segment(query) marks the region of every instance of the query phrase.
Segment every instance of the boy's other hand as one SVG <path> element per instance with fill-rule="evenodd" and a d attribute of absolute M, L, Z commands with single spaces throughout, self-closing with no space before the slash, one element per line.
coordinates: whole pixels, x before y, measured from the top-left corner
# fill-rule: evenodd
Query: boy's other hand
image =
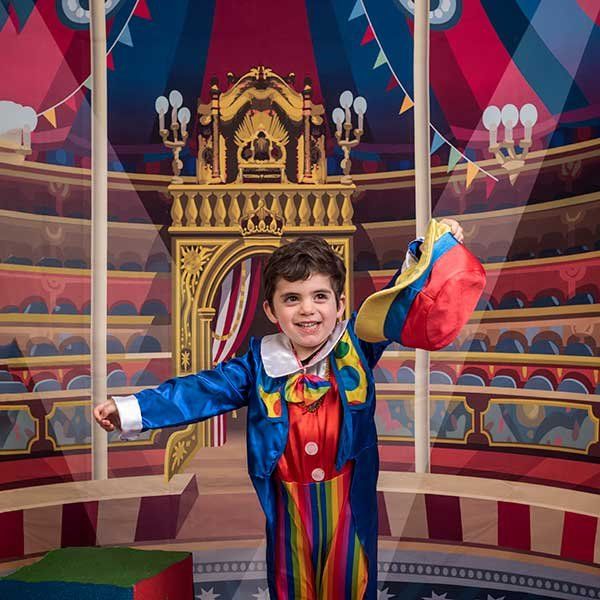
<path fill-rule="evenodd" d="M 121 425 L 118 410 L 115 401 L 111 399 L 103 403 L 96 406 L 93 411 L 94 417 L 96 421 L 105 431 L 110 432 L 115 430 L 115 428 L 121 429 Z"/>
<path fill-rule="evenodd" d="M 460 224 L 456 220 L 444 218 L 440 222 L 445 224 L 449 226 L 451 230 L 452 235 L 455 237 L 458 242 L 463 243 L 464 241 L 464 233 L 462 228 Z"/>

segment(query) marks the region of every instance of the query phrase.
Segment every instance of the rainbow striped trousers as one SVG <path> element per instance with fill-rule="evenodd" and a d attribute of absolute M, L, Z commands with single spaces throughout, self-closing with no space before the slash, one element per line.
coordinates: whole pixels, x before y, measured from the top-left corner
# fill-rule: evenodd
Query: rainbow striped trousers
<path fill-rule="evenodd" d="M 275 552 L 275 580 L 278 600 L 362 600 L 367 586 L 367 561 L 354 527 L 350 506 L 349 497 L 352 469 L 347 468 L 337 477 L 328 481 L 309 483 L 277 482 L 277 522 Z"/>

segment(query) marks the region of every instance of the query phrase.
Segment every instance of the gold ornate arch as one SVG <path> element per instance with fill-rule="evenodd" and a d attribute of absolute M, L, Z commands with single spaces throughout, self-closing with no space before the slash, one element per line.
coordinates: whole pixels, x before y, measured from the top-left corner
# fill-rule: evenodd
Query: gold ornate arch
<path fill-rule="evenodd" d="M 173 372 L 177 376 L 212 368 L 212 338 L 211 323 L 215 313 L 214 303 L 220 286 L 228 272 L 238 263 L 251 256 L 269 254 L 282 244 L 306 235 L 321 235 L 342 258 L 347 270 L 346 293 L 348 315 L 352 305 L 352 236 L 355 231 L 351 198 L 355 188 L 353 184 L 325 184 L 324 141 L 318 130 L 323 109 L 310 103 L 310 86 L 306 83 L 301 94 L 292 88 L 293 78 L 283 79 L 264 67 L 257 67 L 238 80 L 232 79 L 232 87 L 221 95 L 213 81 L 213 100 L 209 114 L 205 105 L 198 108 L 199 132 L 198 184 L 173 184 L 168 188 L 172 199 L 171 216 L 172 255 L 174 266 L 172 289 Z M 210 421 L 192 425 L 171 435 L 166 448 L 164 471 L 167 480 L 182 469 L 200 447 L 214 445 L 211 436 L 212 427 Z M 287 146 L 279 153 L 267 152 L 259 145 L 245 153 L 232 153 L 242 159 L 238 165 L 231 158 L 232 144 L 247 145 L 252 133 L 247 122 L 243 135 L 227 124 L 242 122 L 248 111 L 270 111 L 277 112 L 280 127 L 287 127 L 286 135 L 281 129 L 276 137 L 267 131 L 264 138 Z M 282 168 L 282 156 L 292 161 Z M 253 119 L 256 123 L 260 134 L 260 119 Z"/>

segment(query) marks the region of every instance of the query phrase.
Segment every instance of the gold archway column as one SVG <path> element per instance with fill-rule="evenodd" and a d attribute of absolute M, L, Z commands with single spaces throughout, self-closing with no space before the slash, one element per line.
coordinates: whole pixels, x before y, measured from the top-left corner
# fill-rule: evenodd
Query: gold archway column
<path fill-rule="evenodd" d="M 172 198 L 172 225 L 169 229 L 172 239 L 172 256 L 175 267 L 172 282 L 172 326 L 173 370 L 175 375 L 187 375 L 212 366 L 212 339 L 211 322 L 215 314 L 214 306 L 222 281 L 233 267 L 249 257 L 270 254 L 280 245 L 303 236 L 321 235 L 342 259 L 347 269 L 345 292 L 347 299 L 347 315 L 352 311 L 352 270 L 353 256 L 352 237 L 356 229 L 352 223 L 353 209 L 351 201 L 355 186 L 337 184 L 307 185 L 277 184 L 266 186 L 197 184 L 193 185 L 173 185 L 169 188 Z M 199 448 L 213 445 L 211 435 L 213 425 L 210 420 L 174 433 L 168 441 L 165 458 L 165 475 L 167 480 L 183 468 Z"/>
<path fill-rule="evenodd" d="M 175 474 L 184 468 L 198 448 L 211 445 L 211 431 L 210 422 L 202 422 L 189 425 L 186 429 L 176 432 L 169 437 L 165 453 L 164 473 L 167 481 Z M 196 323 L 192 325 L 197 331 L 197 341 L 200 348 L 210 348 L 211 342 L 211 323 L 216 311 L 212 308 L 201 308 L 197 310 Z M 196 358 L 197 368 L 188 370 L 194 372 L 211 368 L 211 353 L 199 352 Z M 178 366 L 174 368 L 179 375 L 187 374 L 186 370 L 182 372 Z"/>

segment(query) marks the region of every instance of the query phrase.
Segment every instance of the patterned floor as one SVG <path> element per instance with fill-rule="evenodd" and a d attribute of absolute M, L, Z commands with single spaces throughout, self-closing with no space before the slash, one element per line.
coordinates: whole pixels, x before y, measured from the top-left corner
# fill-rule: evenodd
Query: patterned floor
<path fill-rule="evenodd" d="M 600 598 L 600 569 L 595 574 L 590 570 L 571 570 L 498 558 L 429 551 L 379 550 L 378 600 L 524 600 Z M 196 600 L 265 600 L 269 598 L 265 576 L 264 547 L 254 551 L 229 549 L 221 551 L 194 552 Z"/>

